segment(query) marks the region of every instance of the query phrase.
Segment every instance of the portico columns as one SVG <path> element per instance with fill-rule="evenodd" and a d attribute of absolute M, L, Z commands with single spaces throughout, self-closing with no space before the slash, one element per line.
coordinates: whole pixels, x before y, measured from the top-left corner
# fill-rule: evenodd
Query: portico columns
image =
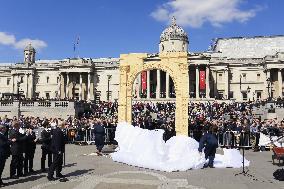
<path fill-rule="evenodd" d="M 29 74 L 26 74 L 26 83 L 27 81 L 26 86 L 26 98 L 29 98 L 29 94 L 28 90 L 29 90 L 28 86 L 29 80 L 28 82 L 29 76 Z"/>
<path fill-rule="evenodd" d="M 89 71 L 88 74 L 88 85 L 87 94 L 88 92 L 87 98 L 89 102 L 90 100 L 90 89 L 91 81 L 90 83 L 91 79 L 91 76 Z"/>
<path fill-rule="evenodd" d="M 138 79 L 138 88 L 137 95 L 136 95 L 138 100 L 139 98 L 140 100 L 141 88 L 141 73 L 139 73 L 137 77 Z"/>
<path fill-rule="evenodd" d="M 225 99 L 229 99 L 229 69 L 226 69 L 224 70 L 225 74 L 224 72 L 225 78 Z"/>
<path fill-rule="evenodd" d="M 199 68 L 200 67 L 196 66 L 196 99 L 199 99 L 200 95 L 198 94 L 200 93 L 199 90 Z"/>
<path fill-rule="evenodd" d="M 282 97 L 282 69 L 278 69 L 278 82 L 279 90 L 278 88 L 279 93 L 279 97 L 283 98 Z"/>
<path fill-rule="evenodd" d="M 210 74 L 209 76 L 210 71 L 209 73 L 209 68 L 207 65 L 206 70 L 206 98 L 209 99 L 210 97 L 210 84 L 209 80 Z"/>
<path fill-rule="evenodd" d="M 61 96 L 61 78 L 62 74 L 60 73 L 59 72 L 58 84 L 57 88 L 58 86 L 58 96 L 57 96 L 60 100 Z"/>
<path fill-rule="evenodd" d="M 151 98 L 150 97 L 150 70 L 147 70 L 147 99 Z"/>
<path fill-rule="evenodd" d="M 156 99 L 159 99 L 160 97 L 160 70 L 157 70 L 157 80 L 156 78 L 157 82 L 156 93 Z"/>
<path fill-rule="evenodd" d="M 79 91 L 79 100 L 82 100 L 82 75 L 83 74 L 79 73 L 80 77 Z"/>
<path fill-rule="evenodd" d="M 15 91 L 15 75 L 12 75 L 12 92 L 14 95 Z"/>
<path fill-rule="evenodd" d="M 69 98 L 69 74 L 67 71 L 66 76 L 66 97 Z"/>
<path fill-rule="evenodd" d="M 169 96 L 169 74 L 170 73 L 166 72 L 166 97 L 168 100 Z"/>

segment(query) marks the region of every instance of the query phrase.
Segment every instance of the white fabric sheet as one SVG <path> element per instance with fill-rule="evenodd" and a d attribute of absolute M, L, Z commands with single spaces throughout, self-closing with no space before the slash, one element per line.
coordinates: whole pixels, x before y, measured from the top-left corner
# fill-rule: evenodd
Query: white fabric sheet
<path fill-rule="evenodd" d="M 124 122 L 118 124 L 115 135 L 115 139 L 118 143 L 117 151 L 111 154 L 112 159 L 115 161 L 125 163 L 130 165 L 168 172 L 177 171 L 185 171 L 189 169 L 197 169 L 202 168 L 205 162 L 204 153 L 201 156 L 198 151 L 198 142 L 192 138 L 185 136 L 174 136 L 165 143 L 163 139 L 164 130 L 147 130 L 136 127 Z M 242 156 L 238 150 L 234 149 L 224 149 L 224 155 L 217 154 L 213 165 L 217 168 L 223 168 L 227 167 L 240 168 L 242 165 Z M 249 161 L 245 160 L 245 166 L 249 166 Z"/>
<path fill-rule="evenodd" d="M 262 134 L 264 133 L 260 133 L 259 146 L 266 146 L 271 144 L 271 143 L 276 145 L 278 147 L 282 147 L 281 143 L 279 142 L 283 142 L 283 140 L 277 141 L 278 137 L 276 136 L 272 136 L 270 141 L 270 137 L 267 135 Z"/>

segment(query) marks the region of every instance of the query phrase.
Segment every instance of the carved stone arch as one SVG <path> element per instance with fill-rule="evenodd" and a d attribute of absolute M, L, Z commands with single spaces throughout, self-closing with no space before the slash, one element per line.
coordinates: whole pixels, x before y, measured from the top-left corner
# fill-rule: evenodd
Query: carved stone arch
<path fill-rule="evenodd" d="M 189 83 L 188 68 L 187 53 L 183 52 L 173 52 L 169 53 L 163 53 L 159 54 L 160 60 L 154 61 L 147 61 L 147 54 L 122 54 L 120 58 L 120 89 L 119 96 L 118 119 L 119 122 L 125 121 L 132 124 L 132 94 L 133 84 L 138 74 L 146 70 L 151 70 L 156 69 L 168 72 L 173 81 L 175 87 L 176 95 L 175 128 L 177 135 L 188 135 L 188 102 L 189 98 L 188 96 L 189 88 L 188 81 Z"/>

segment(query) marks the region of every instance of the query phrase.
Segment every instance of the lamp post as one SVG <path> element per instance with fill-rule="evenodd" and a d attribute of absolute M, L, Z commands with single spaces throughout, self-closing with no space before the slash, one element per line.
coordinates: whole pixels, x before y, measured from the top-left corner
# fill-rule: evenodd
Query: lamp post
<path fill-rule="evenodd" d="M 110 97 L 109 93 L 110 91 L 110 82 L 112 75 L 107 75 L 108 79 L 108 83 L 107 94 L 107 100 L 109 103 Z"/>
<path fill-rule="evenodd" d="M 267 81 L 268 98 L 268 100 L 271 100 L 271 87 L 272 89 L 271 83 L 271 79 L 269 78 L 268 77 L 266 81 Z"/>
<path fill-rule="evenodd" d="M 21 104 L 20 100 L 21 102 L 20 95 L 20 86 L 21 82 L 19 80 L 17 83 L 17 89 L 18 103 L 18 110 L 17 115 L 18 113 L 17 117 L 18 115 L 18 120 L 19 120 L 21 112 L 20 107 L 20 102 Z"/>
<path fill-rule="evenodd" d="M 249 94 L 251 89 L 248 85 L 247 90 L 247 95 L 250 102 Z"/>

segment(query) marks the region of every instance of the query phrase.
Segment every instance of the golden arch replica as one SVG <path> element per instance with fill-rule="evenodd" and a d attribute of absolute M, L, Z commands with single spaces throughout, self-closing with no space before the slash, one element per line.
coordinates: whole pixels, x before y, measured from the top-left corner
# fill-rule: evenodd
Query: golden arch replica
<path fill-rule="evenodd" d="M 158 69 L 163 71 L 168 72 L 174 83 L 176 95 L 175 127 L 176 133 L 178 135 L 188 135 L 188 104 L 189 98 L 188 94 L 189 88 L 188 63 L 187 58 L 187 52 L 164 52 L 157 55 L 149 55 L 145 53 L 133 54 L 121 54 L 120 59 L 120 91 L 119 96 L 118 119 L 119 122 L 125 121 L 131 124 L 132 120 L 132 94 L 133 84 L 138 74 L 145 70 L 149 70 Z"/>

